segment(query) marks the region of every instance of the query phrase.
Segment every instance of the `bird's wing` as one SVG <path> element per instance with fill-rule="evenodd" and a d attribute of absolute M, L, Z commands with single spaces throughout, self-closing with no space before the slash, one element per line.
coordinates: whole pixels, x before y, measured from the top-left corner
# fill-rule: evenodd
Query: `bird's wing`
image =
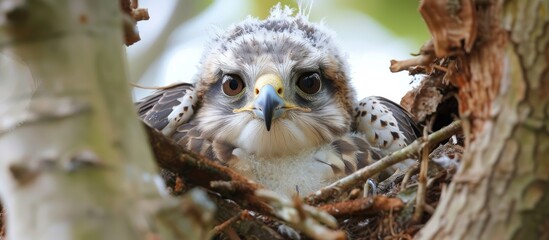
<path fill-rule="evenodd" d="M 157 91 L 136 103 L 139 117 L 150 126 L 158 130 L 189 150 L 198 154 L 202 155 L 211 160 L 217 161 L 223 164 L 226 164 L 234 159 L 232 152 L 236 147 L 222 142 L 214 141 L 204 138 L 192 118 L 197 109 L 197 99 L 193 85 L 188 83 L 181 83 Z"/>
<path fill-rule="evenodd" d="M 167 136 L 171 136 L 179 126 L 189 121 L 193 116 L 196 109 L 197 98 L 192 84 L 186 83 L 181 83 L 160 90 L 136 103 L 139 117 L 150 126 L 160 131 Z"/>
<path fill-rule="evenodd" d="M 315 155 L 315 160 L 328 165 L 332 168 L 333 175 L 339 178 L 350 174 L 381 159 L 386 154 L 384 150 L 373 146 L 367 141 L 362 133 L 349 133 L 331 143 L 331 154 Z M 374 179 L 381 180 L 385 179 L 393 174 L 398 169 L 402 170 L 416 162 L 412 159 L 408 159 L 400 163 L 394 165 L 373 177 Z M 322 159 L 318 157 L 322 155 Z"/>
<path fill-rule="evenodd" d="M 379 149 L 371 146 L 364 138 L 361 134 L 349 133 L 331 143 L 332 148 L 336 154 L 336 160 L 330 161 L 334 163 L 332 166 L 334 174 L 338 175 L 339 172 L 343 173 L 343 176 L 353 173 L 355 171 L 373 163 L 381 158 L 381 154 Z M 340 160 L 343 164 L 337 164 Z M 338 168 L 334 168 L 334 166 L 341 166 Z"/>
<path fill-rule="evenodd" d="M 175 142 L 183 146 L 194 153 L 199 154 L 213 161 L 226 165 L 231 161 L 236 160 L 233 156 L 233 151 L 236 147 L 232 145 L 225 142 L 213 140 L 204 137 L 194 121 L 193 121 L 180 125 L 176 130 L 171 137 Z"/>
<path fill-rule="evenodd" d="M 409 113 L 399 105 L 385 98 L 374 96 L 362 99 L 354 109 L 354 118 L 356 131 L 364 134 L 368 142 L 373 146 L 382 149 L 385 154 L 395 151 L 413 142 L 416 138 L 420 136 L 420 130 L 412 118 L 411 114 Z"/>

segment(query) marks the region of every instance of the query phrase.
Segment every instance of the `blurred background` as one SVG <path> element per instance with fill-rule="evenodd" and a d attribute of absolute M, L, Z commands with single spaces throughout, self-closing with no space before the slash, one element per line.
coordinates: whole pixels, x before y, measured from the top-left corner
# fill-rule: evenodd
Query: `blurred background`
<path fill-rule="evenodd" d="M 164 86 L 176 82 L 191 82 L 196 73 L 201 53 L 214 28 L 225 28 L 251 15 L 262 19 L 268 16 L 270 8 L 279 2 L 297 9 L 299 5 L 309 8 L 312 2 L 309 20 L 315 22 L 322 21 L 336 33 L 336 37 L 343 51 L 348 56 L 353 84 L 356 88 L 359 99 L 372 95 L 383 96 L 397 102 L 417 81 L 406 72 L 390 73 L 389 68 L 391 59 L 402 59 L 409 58 L 411 53 L 417 53 L 422 44 L 429 39 L 427 28 L 417 10 L 419 0 L 348 0 L 286 1 L 264 0 L 160 0 L 139 0 L 140 7 L 149 9 L 150 20 L 138 22 L 138 26 L 142 40 L 127 48 L 131 81 L 144 86 Z M 133 98 L 137 100 L 151 93 L 151 90 L 139 89 L 135 88 Z"/>

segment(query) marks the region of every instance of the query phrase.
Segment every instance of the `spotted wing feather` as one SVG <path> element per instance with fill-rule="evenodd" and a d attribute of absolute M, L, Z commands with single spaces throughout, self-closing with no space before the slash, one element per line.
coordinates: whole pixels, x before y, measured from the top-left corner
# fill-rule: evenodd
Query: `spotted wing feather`
<path fill-rule="evenodd" d="M 196 109 L 197 97 L 196 97 L 193 85 L 188 83 L 181 83 L 158 91 L 136 103 L 139 115 L 141 119 L 150 126 L 160 131 L 166 135 L 171 136 L 179 126 L 189 121 L 193 116 Z"/>
<path fill-rule="evenodd" d="M 396 150 L 400 149 L 414 141 L 420 134 L 418 127 L 414 122 L 410 113 L 397 104 L 385 98 L 379 97 L 368 97 L 361 100 L 354 109 L 354 119 L 357 132 L 363 133 L 366 137 L 366 139 L 372 146 L 377 147 L 383 150 L 385 155 Z"/>
<path fill-rule="evenodd" d="M 399 128 L 403 133 L 406 138 L 406 144 L 409 144 L 422 135 L 422 134 L 418 126 L 414 120 L 412 114 L 407 111 L 400 105 L 388 99 L 381 97 L 377 96 L 376 98 L 385 106 L 392 112 L 393 116 L 397 121 L 399 125 Z"/>

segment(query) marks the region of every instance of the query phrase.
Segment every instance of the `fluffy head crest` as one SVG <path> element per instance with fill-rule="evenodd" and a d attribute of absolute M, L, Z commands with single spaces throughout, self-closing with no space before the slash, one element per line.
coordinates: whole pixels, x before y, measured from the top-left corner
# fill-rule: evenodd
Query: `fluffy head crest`
<path fill-rule="evenodd" d="M 322 24 L 309 22 L 308 17 L 300 12 L 294 15 L 294 9 L 278 4 L 271 9 L 269 17 L 263 20 L 250 16 L 243 21 L 232 25 L 226 30 L 215 35 L 211 40 L 203 54 L 197 81 L 198 96 L 201 98 L 206 89 L 219 80 L 224 70 L 221 66 L 225 62 L 235 62 L 239 64 L 238 68 L 242 69 L 254 64 L 259 57 L 267 54 L 274 55 L 273 59 L 278 58 L 279 62 L 283 62 L 282 58 L 291 55 L 295 61 L 301 60 L 295 58 L 308 58 L 311 65 L 315 64 L 330 77 L 339 93 L 342 101 L 346 102 L 345 107 L 350 114 L 355 95 L 351 87 L 348 66 L 346 61 L 334 39 L 334 33 Z"/>
<path fill-rule="evenodd" d="M 281 19 L 291 17 L 293 17 L 294 13 L 294 9 L 286 5 L 283 6 L 279 3 L 272 8 L 271 7 L 269 19 Z M 297 14 L 300 15 L 302 14 Z"/>

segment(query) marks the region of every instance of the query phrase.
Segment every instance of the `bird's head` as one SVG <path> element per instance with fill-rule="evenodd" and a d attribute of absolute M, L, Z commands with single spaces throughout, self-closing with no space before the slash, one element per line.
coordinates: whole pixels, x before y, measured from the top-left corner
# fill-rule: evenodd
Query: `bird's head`
<path fill-rule="evenodd" d="M 275 6 L 266 20 L 250 18 L 215 36 L 203 55 L 197 81 L 197 93 L 202 105 L 196 117 L 202 132 L 209 138 L 225 141 L 258 157 L 273 157 L 294 154 L 329 142 L 350 130 L 352 108 L 355 95 L 350 85 L 346 61 L 340 53 L 330 32 L 321 25 L 308 22 L 306 17 L 300 14 L 294 15 L 288 7 Z"/>

